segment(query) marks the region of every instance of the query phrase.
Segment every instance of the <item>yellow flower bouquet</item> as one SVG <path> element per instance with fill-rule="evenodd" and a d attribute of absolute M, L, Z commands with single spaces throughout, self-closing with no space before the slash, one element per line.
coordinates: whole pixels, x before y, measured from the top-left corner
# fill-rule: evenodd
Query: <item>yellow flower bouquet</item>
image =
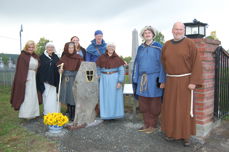
<path fill-rule="evenodd" d="M 65 125 L 69 121 L 67 116 L 66 116 L 61 113 L 48 113 L 48 114 L 44 116 L 44 123 L 45 125 L 54 126 L 61 126 Z"/>

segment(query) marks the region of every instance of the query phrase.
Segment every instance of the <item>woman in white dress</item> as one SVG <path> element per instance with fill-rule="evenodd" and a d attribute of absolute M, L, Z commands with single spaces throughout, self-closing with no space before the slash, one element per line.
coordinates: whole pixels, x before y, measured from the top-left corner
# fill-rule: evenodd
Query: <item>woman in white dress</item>
<path fill-rule="evenodd" d="M 39 116 L 40 115 L 39 108 L 39 104 L 38 97 L 36 85 L 36 73 L 38 66 L 38 56 L 34 53 L 35 49 L 35 45 L 36 46 L 34 41 L 30 40 L 26 44 L 23 51 L 21 51 L 21 53 L 18 58 L 16 70 L 11 96 L 11 103 L 15 110 L 19 110 L 19 118 L 31 119 Z"/>
<path fill-rule="evenodd" d="M 44 109 L 44 115 L 46 115 L 49 113 L 59 112 L 57 100 L 57 93 L 59 81 L 59 74 L 58 70 L 57 65 L 56 65 L 59 60 L 58 56 L 53 52 L 55 52 L 55 48 L 53 43 L 49 42 L 46 45 L 44 53 L 40 56 L 40 65 L 38 69 L 37 76 L 37 85 L 38 91 L 42 94 Z"/>

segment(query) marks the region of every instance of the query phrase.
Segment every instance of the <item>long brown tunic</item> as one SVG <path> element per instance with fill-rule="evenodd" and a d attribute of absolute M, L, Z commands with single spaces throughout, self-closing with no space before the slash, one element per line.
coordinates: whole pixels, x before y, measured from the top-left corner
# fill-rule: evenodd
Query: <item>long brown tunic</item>
<path fill-rule="evenodd" d="M 195 115 L 193 118 L 190 116 L 191 98 L 191 90 L 187 88 L 189 84 L 195 84 L 200 87 L 202 83 L 202 66 L 199 55 L 198 51 L 193 41 L 187 38 L 185 38 L 177 42 L 171 40 L 166 42 L 162 50 L 162 61 L 164 65 L 165 70 L 167 74 L 176 75 L 191 73 L 191 76 L 187 76 L 176 78 L 178 77 L 167 77 L 166 82 L 164 95 L 162 109 L 162 130 L 166 136 L 176 139 L 188 139 L 191 135 L 195 135 L 196 131 L 195 124 Z"/>

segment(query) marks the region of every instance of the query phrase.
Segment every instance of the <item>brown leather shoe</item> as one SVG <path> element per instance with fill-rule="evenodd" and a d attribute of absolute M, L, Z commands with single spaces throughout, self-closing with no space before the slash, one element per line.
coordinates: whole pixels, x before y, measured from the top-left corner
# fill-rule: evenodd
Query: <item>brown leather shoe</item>
<path fill-rule="evenodd" d="M 191 144 L 190 140 L 186 139 L 185 138 L 183 142 L 185 143 L 183 143 L 184 147 L 189 147 Z"/>
<path fill-rule="evenodd" d="M 170 137 L 165 136 L 164 139 L 167 141 L 174 141 L 176 140 Z"/>
<path fill-rule="evenodd" d="M 143 132 L 147 130 L 149 128 L 145 128 L 144 126 L 138 129 L 139 132 Z"/>
<path fill-rule="evenodd" d="M 146 128 L 144 132 L 148 134 L 150 134 L 156 131 L 156 128 L 147 128 L 147 130 Z"/>

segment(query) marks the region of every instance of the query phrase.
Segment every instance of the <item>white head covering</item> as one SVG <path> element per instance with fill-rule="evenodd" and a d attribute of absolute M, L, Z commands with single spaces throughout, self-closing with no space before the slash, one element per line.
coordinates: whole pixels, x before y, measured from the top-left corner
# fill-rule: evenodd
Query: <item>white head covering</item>
<path fill-rule="evenodd" d="M 110 42 L 108 43 L 107 44 L 106 48 L 109 46 L 113 47 L 115 51 L 116 47 L 116 45 L 114 43 Z"/>
<path fill-rule="evenodd" d="M 52 42 L 48 42 L 47 44 L 46 42 L 44 54 L 49 58 L 51 59 L 52 58 L 48 55 L 47 51 L 47 47 L 51 47 L 49 46 L 53 47 L 54 53 L 56 50 L 54 44 Z"/>
<path fill-rule="evenodd" d="M 46 42 L 45 49 L 46 51 L 48 46 L 49 48 L 50 46 L 54 48 L 54 53 L 56 51 L 55 47 L 53 43 L 54 42 L 48 42 L 47 44 Z"/>

